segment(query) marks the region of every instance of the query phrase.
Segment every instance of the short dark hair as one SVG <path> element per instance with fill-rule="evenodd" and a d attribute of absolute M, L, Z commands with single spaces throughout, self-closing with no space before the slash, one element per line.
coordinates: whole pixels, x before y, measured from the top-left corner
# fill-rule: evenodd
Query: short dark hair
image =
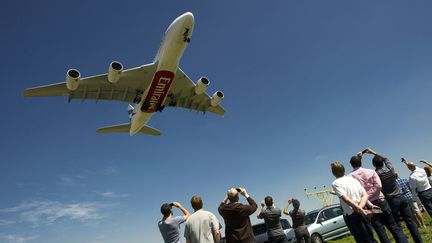
<path fill-rule="evenodd" d="M 161 213 L 165 216 L 163 217 L 169 217 L 167 216 L 171 215 L 172 211 L 171 207 L 168 203 L 164 203 L 164 205 L 163 203 L 160 209 Z"/>
<path fill-rule="evenodd" d="M 338 161 L 336 161 L 331 164 L 331 166 L 332 172 L 335 177 L 340 178 L 338 177 L 343 177 L 345 173 L 345 169 L 342 163 Z"/>
<path fill-rule="evenodd" d="M 267 207 L 268 206 L 272 206 L 273 204 L 273 200 L 271 196 L 266 196 L 264 200 Z"/>
<path fill-rule="evenodd" d="M 300 203 L 299 200 L 295 199 L 292 199 L 292 203 L 294 208 L 297 209 L 300 207 Z"/>
<path fill-rule="evenodd" d="M 372 160 L 372 163 L 374 167 L 382 167 L 386 158 L 383 157 L 379 155 L 375 155 Z"/>
<path fill-rule="evenodd" d="M 356 155 L 354 156 L 352 156 L 350 160 L 350 163 L 353 168 L 356 168 L 362 166 L 362 158 L 360 156 Z"/>
<path fill-rule="evenodd" d="M 192 208 L 196 211 L 200 209 L 202 209 L 203 205 L 202 198 L 198 195 L 194 195 L 193 197 L 192 195 L 191 202 Z"/>

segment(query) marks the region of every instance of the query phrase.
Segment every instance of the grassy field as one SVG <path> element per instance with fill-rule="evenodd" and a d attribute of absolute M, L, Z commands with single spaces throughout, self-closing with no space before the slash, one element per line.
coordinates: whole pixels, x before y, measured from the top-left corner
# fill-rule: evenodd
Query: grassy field
<path fill-rule="evenodd" d="M 419 228 L 424 243 L 428 243 L 432 242 L 432 220 L 430 216 L 426 213 L 422 213 L 425 220 L 427 227 L 425 228 Z M 334 240 L 329 241 L 329 243 L 355 243 L 355 241 L 352 235 L 348 235 Z M 409 232 L 404 222 L 401 222 L 405 235 L 407 236 L 410 243 L 413 242 L 413 241 Z M 395 241 L 394 240 L 390 232 L 387 232 L 387 234 L 392 241 L 393 242 Z M 375 239 L 379 241 L 377 236 Z"/>

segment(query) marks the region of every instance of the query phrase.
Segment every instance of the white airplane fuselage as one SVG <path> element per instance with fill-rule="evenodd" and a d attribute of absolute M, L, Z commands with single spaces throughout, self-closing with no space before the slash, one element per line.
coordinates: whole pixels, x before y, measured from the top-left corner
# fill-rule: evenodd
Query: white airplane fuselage
<path fill-rule="evenodd" d="M 192 13 L 187 12 L 174 20 L 166 31 L 160 47 L 156 55 L 154 62 L 158 64 L 152 80 L 148 88 L 144 92 L 140 102 L 136 105 L 131 118 L 130 135 L 133 135 L 139 132 L 147 123 L 154 114 L 164 103 L 178 68 L 179 62 L 190 40 L 194 26 L 194 17 Z"/>

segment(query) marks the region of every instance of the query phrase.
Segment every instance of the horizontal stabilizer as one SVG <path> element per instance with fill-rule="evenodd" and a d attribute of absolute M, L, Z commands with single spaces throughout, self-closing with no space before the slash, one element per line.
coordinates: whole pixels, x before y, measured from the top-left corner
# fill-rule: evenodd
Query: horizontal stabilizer
<path fill-rule="evenodd" d="M 130 129 L 130 123 L 126 123 L 117 125 L 109 126 L 108 126 L 97 129 L 97 132 L 100 133 L 129 133 Z M 147 125 L 143 125 L 145 126 L 138 132 L 145 134 L 159 136 L 161 135 L 161 132 L 158 130 Z"/>

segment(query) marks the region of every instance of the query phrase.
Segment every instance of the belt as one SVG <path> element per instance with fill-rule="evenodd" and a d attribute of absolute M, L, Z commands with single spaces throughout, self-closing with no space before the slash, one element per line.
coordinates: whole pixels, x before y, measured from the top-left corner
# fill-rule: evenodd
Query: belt
<path fill-rule="evenodd" d="M 385 199 L 380 199 L 382 198 L 378 199 L 370 202 L 373 204 L 377 204 L 385 201 Z"/>
<path fill-rule="evenodd" d="M 423 193 L 431 190 L 432 188 L 429 188 L 429 189 L 419 192 L 418 193 L 418 194 L 422 194 Z"/>

